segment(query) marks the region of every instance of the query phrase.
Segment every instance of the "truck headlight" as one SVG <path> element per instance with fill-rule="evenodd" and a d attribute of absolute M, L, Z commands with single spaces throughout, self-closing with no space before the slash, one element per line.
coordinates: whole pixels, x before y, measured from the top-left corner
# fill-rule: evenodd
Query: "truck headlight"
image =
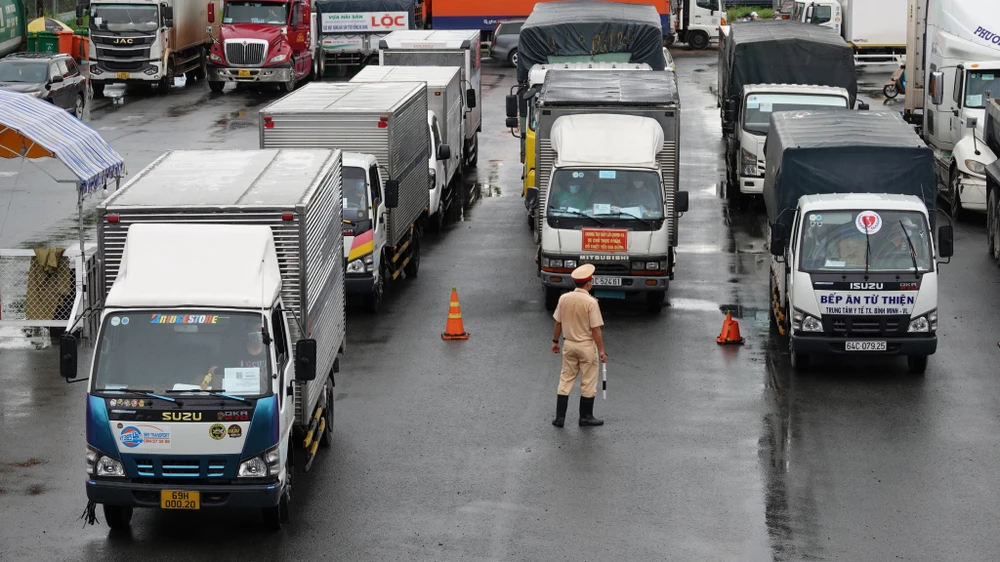
<path fill-rule="evenodd" d="M 758 173 L 757 159 L 756 155 L 750 152 L 745 149 L 741 148 L 741 167 L 744 176 L 752 176 L 756 177 Z"/>
<path fill-rule="evenodd" d="M 124 477 L 125 475 L 124 467 L 120 461 L 109 457 L 98 454 L 96 461 L 94 464 L 94 471 L 97 477 Z"/>
<path fill-rule="evenodd" d="M 646 262 L 645 265 L 645 269 L 648 270 L 656 270 L 661 269 L 660 264 L 660 262 L 654 261 L 652 262 Z"/>
<path fill-rule="evenodd" d="M 810 332 L 822 332 L 823 330 L 822 322 L 817 318 L 798 310 L 793 311 L 792 324 L 793 329 L 797 331 Z"/>
<path fill-rule="evenodd" d="M 560 259 L 551 259 L 543 256 L 542 261 L 542 267 L 559 268 L 564 268 L 564 260 Z"/>
<path fill-rule="evenodd" d="M 570 269 L 575 269 L 577 266 L 577 260 L 572 260 L 566 259 L 568 260 L 564 260 L 564 267 Z"/>
<path fill-rule="evenodd" d="M 242 478 L 254 478 L 277 477 L 280 471 L 280 452 L 277 445 L 269 449 L 262 454 L 242 461 L 237 472 L 237 477 Z"/>
<path fill-rule="evenodd" d="M 927 333 L 936 331 L 937 327 L 937 311 L 932 311 L 927 314 L 920 316 L 911 320 L 907 331 L 910 333 Z"/>
<path fill-rule="evenodd" d="M 350 262 L 347 267 L 347 273 L 362 273 L 366 270 L 363 262 L 361 259 L 357 259 Z"/>
<path fill-rule="evenodd" d="M 211 61 L 224 64 L 224 62 L 223 58 L 219 55 L 213 52 L 210 52 L 209 57 Z"/>
<path fill-rule="evenodd" d="M 278 63 L 282 62 L 287 59 L 287 54 L 280 54 L 270 58 L 268 62 L 271 63 Z"/>
<path fill-rule="evenodd" d="M 964 162 L 966 167 L 974 174 L 985 175 L 986 165 L 981 162 L 971 159 L 966 159 Z"/>

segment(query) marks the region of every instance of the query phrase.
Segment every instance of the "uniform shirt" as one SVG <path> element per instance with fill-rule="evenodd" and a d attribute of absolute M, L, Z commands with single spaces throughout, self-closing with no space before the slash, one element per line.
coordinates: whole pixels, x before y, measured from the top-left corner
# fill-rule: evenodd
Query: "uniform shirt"
<path fill-rule="evenodd" d="M 562 330 L 566 340 L 576 342 L 593 342 L 592 329 L 603 326 L 603 319 L 599 307 L 598 301 L 585 290 L 578 288 L 561 296 L 553 316 L 556 321 L 562 323 Z"/>

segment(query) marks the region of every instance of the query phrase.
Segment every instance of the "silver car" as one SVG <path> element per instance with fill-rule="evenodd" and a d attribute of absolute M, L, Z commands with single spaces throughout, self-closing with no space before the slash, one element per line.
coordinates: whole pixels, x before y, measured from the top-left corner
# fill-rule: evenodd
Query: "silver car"
<path fill-rule="evenodd" d="M 525 21 L 522 19 L 518 20 L 508 20 L 500 22 L 496 26 L 490 48 L 490 57 L 495 60 L 502 61 L 506 61 L 513 66 L 517 66 L 517 52 L 520 30 Z"/>

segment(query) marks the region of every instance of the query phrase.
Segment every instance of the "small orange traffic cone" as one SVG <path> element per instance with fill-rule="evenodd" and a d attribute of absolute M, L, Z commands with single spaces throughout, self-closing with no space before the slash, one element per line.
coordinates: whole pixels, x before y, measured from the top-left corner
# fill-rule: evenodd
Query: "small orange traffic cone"
<path fill-rule="evenodd" d="M 731 317 L 731 313 L 728 313 L 724 321 L 720 335 L 717 339 L 717 343 L 721 345 L 730 344 L 737 344 L 741 345 L 746 341 L 740 335 L 738 322 Z"/>
<path fill-rule="evenodd" d="M 443 340 L 468 340 L 469 334 L 465 331 L 457 293 L 457 289 L 453 288 L 451 298 L 448 317 L 446 327 L 446 331 L 441 335 Z"/>

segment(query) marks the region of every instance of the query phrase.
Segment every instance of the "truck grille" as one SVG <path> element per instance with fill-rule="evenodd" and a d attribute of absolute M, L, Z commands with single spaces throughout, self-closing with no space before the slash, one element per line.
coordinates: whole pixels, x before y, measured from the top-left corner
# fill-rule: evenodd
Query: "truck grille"
<path fill-rule="evenodd" d="M 905 335 L 908 322 L 908 316 L 843 316 L 837 315 L 823 317 L 824 330 L 827 335 L 847 337 L 862 337 L 895 336 Z"/>
<path fill-rule="evenodd" d="M 138 476 L 145 478 L 224 478 L 228 462 L 223 459 L 205 459 L 186 457 L 164 457 L 148 458 L 136 458 L 135 462 Z"/>
<path fill-rule="evenodd" d="M 593 264 L 595 267 L 595 275 L 604 275 L 617 276 L 628 275 L 630 272 L 628 261 L 621 263 L 605 263 Z"/>
<path fill-rule="evenodd" d="M 99 57 L 105 60 L 109 58 L 129 60 L 127 59 L 138 59 L 144 62 L 150 59 L 150 48 L 146 47 L 123 49 L 97 47 L 98 58 Z"/>
<path fill-rule="evenodd" d="M 261 41 L 240 40 L 225 43 L 225 49 L 227 62 L 232 65 L 241 66 L 261 66 L 265 58 L 267 47 L 265 42 Z"/>
<path fill-rule="evenodd" d="M 140 71 L 146 64 L 145 60 L 133 61 L 122 61 L 104 60 L 99 62 L 99 67 L 112 71 Z"/>

